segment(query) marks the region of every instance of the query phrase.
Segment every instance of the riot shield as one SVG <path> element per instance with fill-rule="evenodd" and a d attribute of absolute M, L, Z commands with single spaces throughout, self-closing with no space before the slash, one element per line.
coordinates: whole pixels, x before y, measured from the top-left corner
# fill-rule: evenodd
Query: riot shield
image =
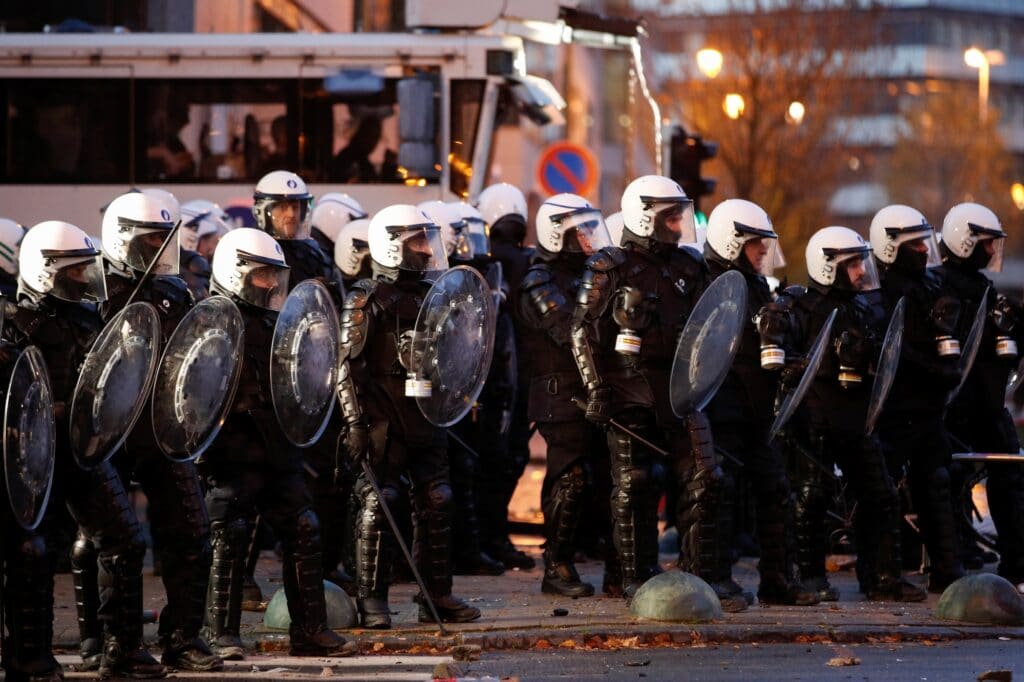
<path fill-rule="evenodd" d="M 503 271 L 503 264 L 499 261 L 495 260 L 488 265 L 485 275 L 485 279 L 494 299 L 496 307 L 500 305 L 503 294 L 503 284 L 504 280 Z"/>
<path fill-rule="evenodd" d="M 48 504 L 54 469 L 55 433 L 52 393 L 48 373 L 41 352 L 31 345 L 19 355 L 11 368 L 5 397 L 4 412 L 5 431 L 3 441 L 4 473 L 7 497 L 15 521 L 26 530 L 34 530 L 42 520 Z"/>
<path fill-rule="evenodd" d="M 808 355 L 807 365 L 802 376 L 795 389 L 784 398 L 769 432 L 769 441 L 773 440 L 782 428 L 793 415 L 815 378 L 829 343 L 832 326 L 837 313 L 835 308 L 825 322 L 812 346 Z"/>
<path fill-rule="evenodd" d="M 334 406 L 339 340 L 339 319 L 330 294 L 325 286 L 313 279 L 300 282 L 291 292 L 280 310 L 273 334 L 270 361 L 271 395 L 275 412 L 284 435 L 297 447 L 308 447 L 317 441 L 325 428 Z"/>
<path fill-rule="evenodd" d="M 951 405 L 962 388 L 968 377 L 975 361 L 982 339 L 987 312 L 987 304 L 989 288 L 986 289 L 977 310 L 959 360 L 960 379 L 957 387 L 950 392 L 946 401 L 947 408 Z"/>
<path fill-rule="evenodd" d="M 711 399 L 727 375 L 739 345 L 746 313 L 747 284 L 742 274 L 736 271 L 729 271 L 715 279 L 703 294 L 691 313 L 679 338 L 671 370 L 669 391 L 672 410 L 677 417 L 683 418 L 690 412 L 703 409 Z"/>
<path fill-rule="evenodd" d="M 881 413 L 895 377 L 901 353 L 905 311 L 905 298 L 901 297 L 894 308 L 883 342 L 879 357 L 865 424 L 865 435 L 869 436 L 873 433 L 879 417 Z"/>
<path fill-rule="evenodd" d="M 69 415 L 72 454 L 81 468 L 89 468 L 105 461 L 121 446 L 143 409 L 152 387 L 159 358 L 161 328 L 157 310 L 150 303 L 136 302 L 127 306 L 108 322 L 93 345 L 82 367 L 72 400 Z"/>
<path fill-rule="evenodd" d="M 183 318 L 166 344 L 157 373 L 151 409 L 153 433 L 160 449 L 172 461 L 186 461 L 196 458 L 213 442 L 231 406 L 241 369 L 244 322 L 236 305 L 225 296 L 213 296 L 200 302 Z"/>
<path fill-rule="evenodd" d="M 435 426 L 447 427 L 459 421 L 469 410 L 479 395 L 488 373 L 493 352 L 496 321 L 496 307 L 487 283 L 477 271 L 465 266 L 457 266 L 443 273 L 434 283 L 424 299 L 411 339 L 411 349 L 406 360 L 410 375 L 409 381 L 420 388 L 412 392 L 424 417 Z"/>

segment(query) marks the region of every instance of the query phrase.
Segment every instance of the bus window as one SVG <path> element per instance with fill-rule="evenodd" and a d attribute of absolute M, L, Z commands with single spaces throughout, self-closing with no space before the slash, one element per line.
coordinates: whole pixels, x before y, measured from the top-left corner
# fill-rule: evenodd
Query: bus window
<path fill-rule="evenodd" d="M 457 197 L 468 197 L 469 185 L 474 170 L 472 166 L 480 115 L 486 83 L 486 80 L 451 80 L 451 104 L 450 133 L 451 147 L 449 155 L 450 173 L 450 189 Z"/>
<path fill-rule="evenodd" d="M 95 183 L 124 181 L 129 175 L 130 142 L 129 135 L 129 86 L 127 81 L 90 79 L 9 79 L 2 82 L 0 95 L 5 115 L 0 118 L 0 156 L 3 160 L 0 181 L 12 183 L 36 182 L 43 183 Z"/>
<path fill-rule="evenodd" d="M 295 99 L 295 81 L 277 80 L 234 79 L 230 80 L 139 80 L 136 86 L 137 140 L 136 149 L 138 182 L 162 183 L 170 181 L 207 182 L 254 182 L 267 172 L 278 169 L 296 170 L 297 151 L 291 143 L 296 137 L 296 123 L 289 116 L 289 106 Z"/>

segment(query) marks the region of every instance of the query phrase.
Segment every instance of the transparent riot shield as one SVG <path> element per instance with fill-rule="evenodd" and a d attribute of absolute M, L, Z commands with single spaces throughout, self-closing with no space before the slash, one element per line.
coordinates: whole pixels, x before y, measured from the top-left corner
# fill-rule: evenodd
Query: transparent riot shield
<path fill-rule="evenodd" d="M 837 312 L 834 308 L 826 320 L 810 349 L 807 358 L 807 364 L 803 374 L 795 389 L 785 396 L 779 408 L 769 433 L 769 441 L 773 440 L 793 415 L 813 382 L 816 376 L 829 343 L 832 328 Z"/>
<path fill-rule="evenodd" d="M 33 530 L 40 524 L 47 508 L 53 476 L 55 449 L 55 430 L 52 393 L 48 373 L 41 352 L 31 345 L 17 357 L 11 367 L 4 398 L 4 416 L 5 430 L 3 442 L 4 473 L 6 494 L 15 521 L 25 530 Z"/>
<path fill-rule="evenodd" d="M 865 424 L 865 435 L 871 435 L 874 431 L 895 377 L 899 362 L 902 346 L 905 311 L 905 298 L 901 297 L 894 308 L 883 342 L 879 357 Z"/>

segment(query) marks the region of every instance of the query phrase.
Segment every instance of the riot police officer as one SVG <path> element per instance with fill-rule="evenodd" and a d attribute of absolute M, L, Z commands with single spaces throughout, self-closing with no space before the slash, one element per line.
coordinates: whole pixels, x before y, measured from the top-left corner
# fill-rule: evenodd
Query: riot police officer
<path fill-rule="evenodd" d="M 350 221 L 340 228 L 338 232 L 333 253 L 335 264 L 341 272 L 346 289 L 359 280 L 372 277 L 371 262 L 369 255 L 368 236 L 369 217 Z"/>
<path fill-rule="evenodd" d="M 171 216 L 170 221 L 175 224 L 183 219 L 190 225 L 180 233 L 180 259 L 179 276 L 185 281 L 196 300 L 200 300 L 209 295 L 210 267 L 209 261 L 197 252 L 198 244 L 198 237 L 193 238 L 196 229 L 194 221 L 197 212 L 210 211 L 217 206 L 211 202 L 199 201 L 186 204 L 191 210 L 185 211 L 174 194 L 161 188 L 144 188 L 141 193 L 164 204 Z"/>
<path fill-rule="evenodd" d="M 825 569 L 826 542 L 824 521 L 831 497 L 832 473 L 838 463 L 857 500 L 858 547 L 863 555 L 861 587 L 870 600 L 919 601 L 925 598 L 925 592 L 902 578 L 899 525 L 901 516 L 895 484 L 876 436 L 866 434 L 865 425 L 872 391 L 869 381 L 886 327 L 886 311 L 865 296 L 880 285 L 869 245 L 852 229 L 835 225 L 817 231 L 807 244 L 808 289 L 792 286 L 759 312 L 760 343 L 770 356 L 781 351 L 788 365 L 781 376 L 784 389 L 791 390 L 806 366 L 807 354 L 834 309 L 836 314 L 819 368 L 802 404 L 803 417 L 787 425 L 792 438 L 791 467 L 796 496 L 796 557 L 803 585 L 825 601 L 837 601 L 839 594 L 829 583 Z"/>
<path fill-rule="evenodd" d="M 54 502 L 64 502 L 83 534 L 96 542 L 101 588 L 95 608 L 100 623 L 96 631 L 102 641 L 82 642 L 83 661 L 88 669 L 99 669 L 102 675 L 130 677 L 162 677 L 166 671 L 144 648 L 142 638 L 142 565 L 146 546 L 144 536 L 118 473 L 109 460 L 84 471 L 77 466 L 70 449 L 68 414 L 80 367 L 102 326 L 102 319 L 89 302 L 103 302 L 106 298 L 102 259 L 93 241 L 79 227 L 60 221 L 47 221 L 32 228 L 22 241 L 17 309 L 10 315 L 4 331 L 21 344 L 33 344 L 42 351 L 50 372 L 54 392 L 57 435 L 57 465 L 54 490 Z"/>
<path fill-rule="evenodd" d="M 538 210 L 535 222 L 537 233 L 537 251 L 521 285 L 517 308 L 524 325 L 523 337 L 530 373 L 529 418 L 536 423 L 547 447 L 547 466 L 542 492 L 545 532 L 543 592 L 573 597 L 592 596 L 594 586 L 582 581 L 573 563 L 576 548 L 575 536 L 582 516 L 591 479 L 590 460 L 607 453 L 603 444 L 604 434 L 586 419 L 572 400 L 583 395 L 584 389 L 572 354 L 570 334 L 575 297 L 586 260 L 611 241 L 599 212 L 583 198 L 572 194 L 560 194 L 547 199 Z"/>
<path fill-rule="evenodd" d="M 668 380 L 678 336 L 708 281 L 707 268 L 698 256 L 677 246 L 682 232 L 694 232 L 693 204 L 675 181 L 650 174 L 628 184 L 621 201 L 624 224 L 621 247 L 605 248 L 589 259 L 578 291 L 572 329 L 573 353 L 587 393 L 586 418 L 603 425 L 613 418 L 650 441 L 665 443 L 675 457 L 680 486 L 686 486 L 677 513 L 684 551 L 680 558 L 681 568 L 705 578 L 712 577 L 715 538 L 716 487 L 721 475 L 712 446 L 706 417 L 699 413 L 689 415 L 684 425 L 670 410 Z M 657 532 L 656 505 L 661 489 L 662 464 L 648 447 L 624 432 L 610 428 L 607 438 L 612 461 L 612 501 L 613 537 L 622 566 L 624 596 L 631 599 L 640 585 L 657 570 Z"/>
<path fill-rule="evenodd" d="M 439 227 L 414 206 L 400 204 L 385 208 L 374 216 L 369 227 L 369 246 L 374 278 L 357 282 L 347 296 L 342 314 L 341 363 L 339 399 L 346 428 L 345 443 L 349 456 L 361 463 L 366 457 L 385 498 L 381 500 L 364 473 L 355 483 L 361 506 L 356 531 L 357 605 L 363 627 L 379 629 L 390 628 L 388 596 L 394 540 L 381 505 L 396 506 L 404 475 L 410 482 L 419 568 L 441 619 L 458 623 L 479 618 L 480 612 L 452 594 L 451 545 L 452 497 L 444 431 L 427 421 L 413 400 L 422 388 L 417 382 L 405 383 L 413 350 L 409 348 L 412 331 L 429 284 L 423 277 L 427 272 L 447 269 L 447 262 Z M 420 595 L 420 621 L 433 620 Z"/>
<path fill-rule="evenodd" d="M 961 304 L 959 299 L 942 289 L 940 277 L 929 268 L 939 264 L 938 247 L 933 229 L 921 213 L 910 206 L 890 205 L 877 212 L 870 226 L 871 246 L 882 273 L 882 292 L 890 310 L 902 296 L 906 301 L 905 329 L 899 367 L 879 425 L 879 433 L 892 469 L 906 465 L 911 496 L 931 563 L 928 584 L 929 591 L 941 593 L 950 583 L 965 574 L 959 558 L 951 495 L 950 468 L 952 449 L 943 419 L 947 396 L 960 382 L 958 328 Z"/>
<path fill-rule="evenodd" d="M 325 255 L 333 255 L 339 234 L 350 222 L 367 219 L 368 215 L 357 200 L 353 197 L 346 193 L 331 192 L 323 195 L 317 199 L 313 208 L 311 220 L 311 236 Z"/>
<path fill-rule="evenodd" d="M 730 459 L 723 462 L 723 481 L 718 523 L 721 540 L 716 548 L 720 574 L 713 577 L 735 595 L 743 592 L 732 580 L 730 540 L 735 534 L 733 515 L 734 501 L 741 473 L 749 483 L 755 499 L 757 531 L 760 548 L 758 600 L 762 603 L 813 605 L 819 601 L 815 593 L 802 587 L 795 579 L 790 552 L 791 494 L 782 454 L 768 439 L 772 418 L 771 410 L 777 390 L 776 374 L 765 370 L 762 365 L 756 315 L 763 306 L 774 304 L 765 274 L 771 274 L 772 258 L 778 237 L 766 212 L 759 205 L 740 199 L 731 199 L 718 204 L 709 217 L 704 254 L 712 279 L 732 270 L 740 272 L 746 281 L 748 310 L 739 347 L 730 371 L 706 410 L 718 446 L 744 462 L 742 472 Z"/>
<path fill-rule="evenodd" d="M 209 296 L 210 262 L 218 240 L 231 229 L 226 212 L 217 204 L 208 200 L 199 199 L 184 203 L 181 208 L 182 222 L 179 239 L 181 243 L 181 261 L 179 270 L 197 301 Z"/>
<path fill-rule="evenodd" d="M 194 465 L 190 462 L 172 462 L 159 452 L 147 411 L 113 461 L 123 481 L 138 480 L 148 499 L 154 550 L 161 563 L 167 602 L 159 620 L 159 633 L 164 650 L 162 663 L 183 670 L 204 671 L 219 669 L 223 665 L 199 637 L 210 562 L 209 527 L 201 485 Z M 160 315 L 163 347 L 194 302 L 188 286 L 178 275 L 179 249 L 170 212 L 162 202 L 144 193 L 128 193 L 113 199 L 104 214 L 102 228 L 102 249 L 107 267 L 107 299 L 99 308 L 106 323 L 125 307 L 144 273 L 149 272 L 134 300 L 151 302 Z M 100 640 L 95 611 L 98 587 L 93 539 L 81 531 L 71 553 L 81 642 Z"/>
<path fill-rule="evenodd" d="M 508 508 L 517 485 L 530 459 L 529 443 L 531 432 L 527 415 L 528 375 L 525 353 L 515 353 L 515 401 L 512 407 L 506 438 L 501 439 L 492 462 L 495 466 L 481 470 L 478 482 L 479 515 L 481 526 L 481 544 L 484 551 L 507 568 L 532 569 L 535 565 L 534 559 L 515 547 L 509 537 Z M 508 301 L 518 300 L 519 288 L 534 251 L 524 245 L 527 233 L 527 201 L 521 190 L 509 183 L 496 183 L 485 188 L 477 199 L 476 207 L 488 229 L 490 255 L 493 261 L 501 263 Z M 511 317 L 516 348 L 523 346 L 521 325 L 516 317 Z M 502 409 L 490 413 L 496 416 Z M 473 222 L 469 221 L 472 235 Z"/>
<path fill-rule="evenodd" d="M 1017 365 L 1019 345 L 1024 342 L 1024 318 L 1019 303 L 996 293 L 995 287 L 984 271 L 999 272 L 1006 234 L 994 212 L 977 203 L 962 203 L 953 207 L 946 215 L 942 226 L 940 248 L 944 263 L 937 270 L 943 280 L 942 291 L 961 300 L 962 307 L 960 337 L 965 339 L 979 305 L 985 305 L 986 312 L 985 325 L 974 364 L 949 410 L 946 422 L 953 436 L 975 452 L 1018 453 L 1020 445 L 1013 421 L 1004 404 L 1004 395 L 1009 373 Z M 990 512 L 997 531 L 997 549 L 1000 556 L 998 573 L 1016 585 L 1024 582 L 1024 469 L 1015 463 L 989 462 L 986 488 Z M 953 495 L 961 495 L 958 486 L 954 486 Z"/>
<path fill-rule="evenodd" d="M 287 296 L 290 271 L 280 246 L 267 233 L 247 227 L 231 231 L 222 239 L 213 258 L 212 292 L 229 297 L 238 305 L 245 323 L 242 373 L 232 408 L 216 441 L 202 456 L 208 486 L 206 499 L 211 525 L 213 555 L 207 602 L 206 638 L 212 649 L 224 658 L 242 656 L 239 634 L 243 564 L 249 537 L 249 520 L 258 511 L 283 545 L 283 580 L 291 622 L 291 655 L 331 656 L 352 654 L 354 646 L 327 628 L 319 522 L 303 477 L 302 454 L 283 436 L 272 407 L 269 369 L 271 342 L 278 312 Z"/>
<path fill-rule="evenodd" d="M 25 227 L 15 221 L 5 218 L 0 218 L 0 295 L 12 301 L 16 298 L 17 287 L 18 265 L 20 246 L 26 232 Z"/>

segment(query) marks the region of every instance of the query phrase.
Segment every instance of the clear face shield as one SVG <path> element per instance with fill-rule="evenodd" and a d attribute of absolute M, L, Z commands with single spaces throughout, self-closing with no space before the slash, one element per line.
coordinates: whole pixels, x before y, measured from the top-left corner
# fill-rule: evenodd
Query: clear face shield
<path fill-rule="evenodd" d="M 978 242 L 974 249 L 984 249 L 989 258 L 988 262 L 985 268 L 988 272 L 997 273 L 1002 271 L 1003 259 L 1003 253 L 1005 245 L 1006 233 L 1001 230 L 996 230 L 972 224 L 968 224 L 971 232 L 977 235 Z"/>
<path fill-rule="evenodd" d="M 275 238 L 285 240 L 310 240 L 311 230 L 312 198 L 306 198 L 285 198 L 266 200 L 263 209 L 272 234 Z"/>
<path fill-rule="evenodd" d="M 696 224 L 692 200 L 683 196 L 675 197 L 654 197 L 640 196 L 645 211 L 653 214 L 654 227 L 652 235 L 657 241 L 667 244 L 696 243 Z"/>
<path fill-rule="evenodd" d="M 826 256 L 833 256 L 836 267 L 835 287 L 858 292 L 866 292 L 880 289 L 880 279 L 875 261 L 871 256 L 870 247 L 857 247 L 853 249 L 833 251 L 830 255 L 829 250 L 825 251 Z"/>
<path fill-rule="evenodd" d="M 489 228 L 484 220 L 476 217 L 470 217 L 465 219 L 468 227 L 468 236 L 472 252 L 475 257 L 481 257 L 490 256 L 490 251 Z"/>
<path fill-rule="evenodd" d="M 350 277 L 355 277 L 359 275 L 369 256 L 369 245 L 367 241 L 363 239 L 353 238 L 351 249 L 345 258 L 344 263 L 343 272 Z"/>
<path fill-rule="evenodd" d="M 279 312 L 288 294 L 289 268 L 278 264 L 269 264 L 261 259 L 254 257 L 249 257 L 240 252 L 238 268 L 242 284 L 238 296 L 243 300 L 255 306 Z"/>
<path fill-rule="evenodd" d="M 98 251 L 83 251 L 78 253 L 59 252 L 59 255 L 43 251 L 41 255 L 56 267 L 52 287 L 49 293 L 60 299 L 73 302 L 89 301 L 102 302 L 107 298 L 106 283 L 102 258 Z"/>
<path fill-rule="evenodd" d="M 764 236 L 747 239 L 744 243 L 742 249 L 742 256 L 747 260 L 753 271 L 767 278 L 773 276 L 777 264 L 778 242 L 777 238 Z"/>
<path fill-rule="evenodd" d="M 387 231 L 390 239 L 389 250 L 400 254 L 399 269 L 416 272 L 441 271 L 448 269 L 448 261 L 439 226 L 431 222 L 417 225 L 388 227 Z"/>
<path fill-rule="evenodd" d="M 904 248 L 915 253 L 918 260 L 924 259 L 926 268 L 935 267 L 941 265 L 942 261 L 935 232 L 931 225 L 925 224 L 911 228 L 886 228 L 886 231 L 897 230 L 899 234 L 897 240 L 898 248 Z"/>
<path fill-rule="evenodd" d="M 127 244 L 125 263 L 135 271 L 144 272 L 156 261 L 152 268 L 152 275 L 175 275 L 179 273 L 180 241 L 179 236 L 180 230 L 174 232 L 170 243 L 160 252 L 165 242 L 171 234 L 174 225 L 170 223 L 142 223 L 121 218 L 118 222 L 120 231 L 127 234 L 126 240 Z"/>
<path fill-rule="evenodd" d="M 583 208 L 577 210 L 552 216 L 550 220 L 561 228 L 563 240 L 563 251 L 573 253 L 583 253 L 587 255 L 592 255 L 601 249 L 612 245 L 610 234 L 604 222 L 603 215 L 595 208 Z"/>
<path fill-rule="evenodd" d="M 463 220 L 451 225 L 452 235 L 452 247 L 449 255 L 451 259 L 461 261 L 469 261 L 474 257 L 475 253 L 470 236 L 467 222 Z"/>

